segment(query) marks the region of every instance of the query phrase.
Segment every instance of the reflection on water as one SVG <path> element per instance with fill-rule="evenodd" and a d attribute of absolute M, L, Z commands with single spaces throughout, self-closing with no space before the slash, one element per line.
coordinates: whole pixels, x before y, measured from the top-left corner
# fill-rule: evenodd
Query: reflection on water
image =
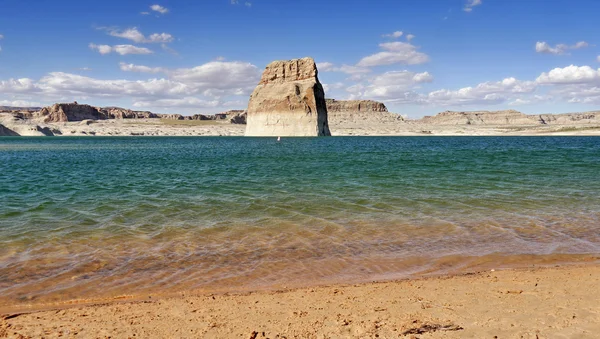
<path fill-rule="evenodd" d="M 0 305 L 30 304 L 187 290 L 228 291 L 337 282 L 352 282 L 454 272 L 480 267 L 582 260 L 580 254 L 600 253 L 600 181 L 600 138 L 546 137 L 535 138 L 457 137 L 438 138 L 390 137 L 386 138 L 352 138 L 286 139 L 280 143 L 264 138 L 0 138 Z"/>

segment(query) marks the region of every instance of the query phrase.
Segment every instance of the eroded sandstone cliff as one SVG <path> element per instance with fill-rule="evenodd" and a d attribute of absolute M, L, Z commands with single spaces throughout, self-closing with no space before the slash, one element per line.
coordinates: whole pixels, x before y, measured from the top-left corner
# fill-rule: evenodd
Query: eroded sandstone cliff
<path fill-rule="evenodd" d="M 472 111 L 464 112 L 448 111 L 442 112 L 434 116 L 428 116 L 416 121 L 424 124 L 445 125 L 541 125 L 572 125 L 600 123 L 600 112 L 569 113 L 557 114 L 545 114 L 527 115 L 515 110 L 503 110 L 501 111 Z"/>
<path fill-rule="evenodd" d="M 93 107 L 89 105 L 85 105 L 74 103 L 58 103 L 51 106 L 42 108 L 38 113 L 39 117 L 41 117 L 45 123 L 53 122 L 57 122 L 80 121 L 89 119 L 96 120 L 105 119 L 107 118 L 105 113 L 100 111 L 97 107 Z"/>
<path fill-rule="evenodd" d="M 246 136 L 327 136 L 331 135 L 329 128 L 324 91 L 318 79 L 318 73 L 315 61 L 311 57 L 286 61 L 275 61 L 267 66 L 258 85 L 249 99 L 247 118 Z"/>
<path fill-rule="evenodd" d="M 370 123 L 390 123 L 401 122 L 404 120 L 402 116 L 398 114 L 388 112 L 387 108 L 384 103 L 370 100 L 344 100 L 326 99 L 328 114 L 328 121 L 331 126 L 344 127 L 349 124 Z"/>
<path fill-rule="evenodd" d="M 515 110 L 506 110 L 502 111 L 478 111 L 462 112 L 448 111 L 442 112 L 434 116 L 426 116 L 418 122 L 429 124 L 452 125 L 528 125 L 535 124 L 535 119 L 529 116 Z"/>

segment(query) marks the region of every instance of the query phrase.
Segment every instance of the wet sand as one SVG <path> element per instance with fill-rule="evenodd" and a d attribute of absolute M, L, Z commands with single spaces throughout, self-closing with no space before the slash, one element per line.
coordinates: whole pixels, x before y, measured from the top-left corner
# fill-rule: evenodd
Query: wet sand
<path fill-rule="evenodd" d="M 596 338 L 600 330 L 600 266 L 597 261 L 592 263 L 546 268 L 491 270 L 460 275 L 349 285 L 341 285 L 239 294 L 195 295 L 183 294 L 168 298 L 155 298 L 126 302 L 116 302 L 22 314 L 5 314 L 0 321 L 0 337 L 17 338 L 57 337 L 168 338 L 178 337 L 199 338 L 461 338 Z"/>

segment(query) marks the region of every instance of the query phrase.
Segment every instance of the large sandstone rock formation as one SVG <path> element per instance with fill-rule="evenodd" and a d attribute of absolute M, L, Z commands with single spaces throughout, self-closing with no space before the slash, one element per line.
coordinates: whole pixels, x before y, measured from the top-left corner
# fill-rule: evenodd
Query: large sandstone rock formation
<path fill-rule="evenodd" d="M 51 106 L 42 108 L 38 113 L 45 123 L 53 122 L 57 122 L 80 121 L 90 119 L 94 120 L 105 119 L 107 118 L 104 112 L 102 112 L 96 107 L 74 103 L 58 103 Z"/>
<path fill-rule="evenodd" d="M 318 73 L 315 62 L 311 57 L 286 61 L 275 61 L 267 66 L 258 85 L 252 94 L 248 106 L 246 136 L 327 136 L 331 135 L 329 128 L 324 91 L 317 77 Z"/>

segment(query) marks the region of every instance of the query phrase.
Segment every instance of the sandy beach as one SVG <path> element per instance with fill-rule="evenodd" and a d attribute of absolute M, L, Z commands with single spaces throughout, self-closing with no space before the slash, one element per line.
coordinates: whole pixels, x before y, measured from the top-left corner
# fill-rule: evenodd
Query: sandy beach
<path fill-rule="evenodd" d="M 597 292 L 600 281 L 600 267 L 597 262 L 572 266 L 507 270 L 494 270 L 451 276 L 349 285 L 341 285 L 240 294 L 202 295 L 183 295 L 167 298 L 150 298 L 141 301 L 105 303 L 94 305 L 21 314 L 5 314 L 0 322 L 0 337 L 16 338 L 61 337 L 111 338 L 348 338 L 596 338 L 600 330 L 600 297 Z"/>

